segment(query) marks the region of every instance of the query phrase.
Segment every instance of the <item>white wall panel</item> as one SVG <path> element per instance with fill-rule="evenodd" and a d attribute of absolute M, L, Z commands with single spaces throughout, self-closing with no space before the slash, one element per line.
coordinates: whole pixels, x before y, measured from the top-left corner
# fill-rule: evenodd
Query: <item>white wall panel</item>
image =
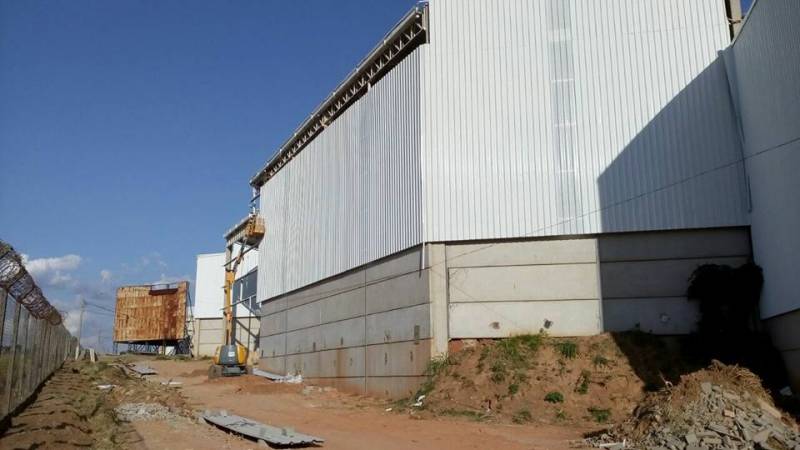
<path fill-rule="evenodd" d="M 421 49 L 417 49 L 370 89 L 366 94 L 334 121 L 288 164 L 261 188 L 261 212 L 266 222 L 266 235 L 260 246 L 259 299 L 263 300 L 299 288 L 417 244 L 421 242 L 421 214 L 419 65 Z"/>
<path fill-rule="evenodd" d="M 195 290 L 192 298 L 193 304 L 192 312 L 195 318 L 217 318 L 222 317 L 222 308 L 224 300 L 224 294 L 223 290 L 225 275 L 224 271 L 225 253 L 216 253 L 212 254 L 203 254 L 197 255 L 196 266 Z"/>
<path fill-rule="evenodd" d="M 726 53 L 726 62 L 741 122 L 748 179 L 752 194 L 752 235 L 754 258 L 764 271 L 765 282 L 762 294 L 761 312 L 764 319 L 800 308 L 800 282 L 797 277 L 798 255 L 800 248 L 800 129 L 800 26 L 800 3 L 795 0 L 759 0 L 753 5 L 745 23 L 731 50 Z"/>
<path fill-rule="evenodd" d="M 439 241 L 735 225 L 747 224 L 741 153 L 724 68 L 716 53 L 730 41 L 722 0 L 507 0 L 487 2 L 480 0 L 431 0 L 430 5 L 430 40 L 423 58 L 423 167 L 426 191 L 425 240 Z"/>

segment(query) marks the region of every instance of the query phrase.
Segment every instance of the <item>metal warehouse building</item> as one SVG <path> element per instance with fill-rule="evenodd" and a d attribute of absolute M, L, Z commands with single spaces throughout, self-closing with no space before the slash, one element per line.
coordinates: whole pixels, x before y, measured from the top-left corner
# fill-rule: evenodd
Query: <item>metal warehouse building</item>
<path fill-rule="evenodd" d="M 687 278 L 700 263 L 740 264 L 751 258 L 751 224 L 756 261 L 765 267 L 764 319 L 791 321 L 799 304 L 796 279 L 781 265 L 798 261 L 783 248 L 790 242 L 798 251 L 797 183 L 786 170 L 800 168 L 795 151 L 781 163 L 767 163 L 772 147 L 798 136 L 798 74 L 786 70 L 784 84 L 774 82 L 760 66 L 772 51 L 798 65 L 798 5 L 788 0 L 759 1 L 732 46 L 726 1 L 720 0 L 501 0 L 434 0 L 411 11 L 300 127 L 252 182 L 268 229 L 259 249 L 258 296 L 261 303 L 260 365 L 273 372 L 299 372 L 314 382 L 390 396 L 406 395 L 417 387 L 429 357 L 446 352 L 450 339 L 500 337 L 546 329 L 551 335 L 584 335 L 636 328 L 662 334 L 688 333 L 696 325 L 697 309 L 685 296 Z M 789 335 L 783 348 L 789 362 L 797 345 Z M 769 167 L 784 172 L 767 184 Z M 775 210 L 786 219 L 775 223 Z"/>

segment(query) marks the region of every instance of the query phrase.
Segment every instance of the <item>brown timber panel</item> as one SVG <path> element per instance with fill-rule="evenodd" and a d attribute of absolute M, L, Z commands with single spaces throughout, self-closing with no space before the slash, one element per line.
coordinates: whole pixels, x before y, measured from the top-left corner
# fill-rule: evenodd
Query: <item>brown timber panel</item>
<path fill-rule="evenodd" d="M 176 340 L 184 338 L 186 314 L 186 300 L 188 288 L 188 282 L 177 282 L 177 289 L 165 289 L 155 290 L 150 286 L 130 286 L 120 287 L 117 292 L 114 337 L 114 341 L 120 342 L 133 341 L 151 341 Z"/>

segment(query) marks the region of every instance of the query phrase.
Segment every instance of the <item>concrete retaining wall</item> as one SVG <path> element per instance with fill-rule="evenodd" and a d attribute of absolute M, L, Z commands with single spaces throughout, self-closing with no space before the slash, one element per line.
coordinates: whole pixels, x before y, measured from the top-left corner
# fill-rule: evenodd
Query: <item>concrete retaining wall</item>
<path fill-rule="evenodd" d="M 423 260 L 419 246 L 356 270 L 263 303 L 260 336 L 261 368 L 278 373 L 301 373 L 310 382 L 357 392 L 390 397 L 411 396 L 422 382 L 425 368 L 431 357 L 446 352 L 449 339 L 496 338 L 543 331 L 555 336 L 593 335 L 604 331 L 622 331 L 636 328 L 659 334 L 685 334 L 695 327 L 698 309 L 684 297 L 690 273 L 702 263 L 739 265 L 745 262 L 750 253 L 748 228 L 729 228 L 616 234 L 593 237 L 476 243 L 427 243 Z"/>
<path fill-rule="evenodd" d="M 598 240 L 603 306 L 604 330 L 609 331 L 622 331 L 639 328 L 643 331 L 659 334 L 685 334 L 694 330 L 699 319 L 697 304 L 688 300 L 686 294 L 690 275 L 700 265 L 710 263 L 737 266 L 746 262 L 751 253 L 750 248 L 749 232 L 747 228 L 727 228 L 601 235 Z"/>
<path fill-rule="evenodd" d="M 792 389 L 796 396 L 800 393 L 800 334 L 796 330 L 800 329 L 800 310 L 795 310 L 788 313 L 783 314 L 764 320 L 766 327 L 771 336 L 773 345 L 781 352 L 788 374 Z"/>
<path fill-rule="evenodd" d="M 340 276 L 265 302 L 262 306 L 260 367 L 278 373 L 302 373 L 304 378 L 314 383 L 382 396 L 395 397 L 412 395 L 423 380 L 422 374 L 431 354 L 431 337 L 428 269 L 421 270 L 421 253 L 417 247 Z"/>
<path fill-rule="evenodd" d="M 544 330 L 553 335 L 591 335 L 602 331 L 601 310 L 599 295 L 596 238 L 580 239 L 522 241 L 481 244 L 447 244 L 447 262 L 449 305 L 449 335 L 450 339 L 467 338 L 487 338 L 506 337 L 523 333 L 534 333 Z"/>

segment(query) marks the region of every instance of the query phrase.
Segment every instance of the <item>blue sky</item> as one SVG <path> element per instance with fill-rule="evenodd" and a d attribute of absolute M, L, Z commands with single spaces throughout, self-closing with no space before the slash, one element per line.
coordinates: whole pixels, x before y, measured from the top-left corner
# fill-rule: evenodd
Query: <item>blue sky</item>
<path fill-rule="evenodd" d="M 223 250 L 223 232 L 246 214 L 250 192 L 248 180 L 300 123 L 415 2 L 406 0 L 284 2 L 247 0 L 227 1 L 47 1 L 3 0 L 0 5 L 0 237 L 28 256 L 35 277 L 53 303 L 70 314 L 66 323 L 75 329 L 77 297 L 113 309 L 114 291 L 120 285 L 195 277 L 195 254 Z M 83 329 L 87 342 L 112 333 L 112 317 L 98 308 L 91 308 Z"/>

